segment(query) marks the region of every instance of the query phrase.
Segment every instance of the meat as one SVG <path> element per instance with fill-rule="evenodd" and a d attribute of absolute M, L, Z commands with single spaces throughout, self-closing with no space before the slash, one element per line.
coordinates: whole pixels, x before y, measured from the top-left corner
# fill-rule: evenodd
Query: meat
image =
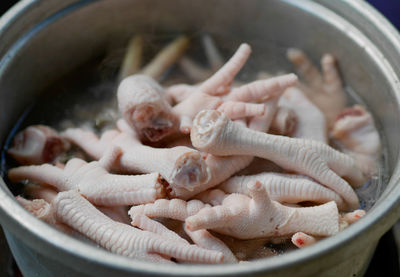
<path fill-rule="evenodd" d="M 247 82 L 234 80 L 249 58 L 252 48 L 243 43 L 226 63 L 210 35 L 204 35 L 202 39 L 205 53 L 210 68 L 199 67 L 190 56 L 178 60 L 190 43 L 187 37 L 179 37 L 167 46 L 141 69 L 141 63 L 145 40 L 140 35 L 131 40 L 119 74 L 120 82 L 117 91 L 118 107 L 122 118 L 115 120 L 109 128 L 98 132 L 75 126 L 59 133 L 44 126 L 31 126 L 15 138 L 16 144 L 8 152 L 23 165 L 9 170 L 8 177 L 12 181 L 30 180 L 23 197 L 16 198 L 33 215 L 63 232 L 89 240 L 114 253 L 141 260 L 165 263 L 237 263 L 249 258 L 272 255 L 265 243 L 293 242 L 292 247 L 303 248 L 335 234 L 365 216 L 365 210 L 359 210 L 359 201 L 354 189 L 360 187 L 370 176 L 375 174 L 381 146 L 378 133 L 371 116 L 365 108 L 358 105 L 345 109 L 346 97 L 334 58 L 330 53 L 323 57 L 321 74 L 301 50 L 289 49 L 288 56 L 307 83 L 298 82 L 297 76 L 291 73 Z M 165 88 L 162 84 L 183 81 L 182 74 L 169 78 L 165 71 L 175 62 L 198 84 L 178 83 Z M 64 164 L 56 157 L 68 150 L 69 145 L 77 146 L 86 153 L 80 158 L 73 157 Z M 56 141 L 54 148 L 47 145 L 48 141 Z M 238 249 L 245 244 L 250 249 Z M 341 151 L 330 147 L 330 142 Z"/>
<path fill-rule="evenodd" d="M 68 150 L 70 146 L 68 142 L 59 135 L 56 130 L 55 130 L 50 127 L 42 125 L 34 125 L 28 127 L 17 134 L 14 138 L 12 147 L 7 150 L 8 154 L 10 155 L 21 164 L 38 164 L 52 162 L 60 155 Z"/>

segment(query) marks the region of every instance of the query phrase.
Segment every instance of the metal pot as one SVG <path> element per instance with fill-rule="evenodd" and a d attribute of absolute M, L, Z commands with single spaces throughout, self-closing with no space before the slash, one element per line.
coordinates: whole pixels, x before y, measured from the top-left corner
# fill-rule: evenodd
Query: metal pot
<path fill-rule="evenodd" d="M 24 276 L 146 276 L 221 275 L 240 276 L 256 275 L 271 276 L 359 276 L 363 274 L 378 241 L 382 234 L 390 228 L 400 216 L 399 158 L 400 110 L 399 102 L 400 82 L 400 36 L 387 21 L 365 2 L 358 0 L 329 1 L 289 0 L 253 1 L 227 0 L 211 1 L 113 0 L 94 1 L 54 0 L 50 1 L 26 0 L 20 2 L 0 20 L 1 59 L 0 64 L 0 144 L 4 145 L 8 134 L 23 110 L 36 97 L 38 92 L 55 80 L 103 51 L 113 40 L 126 38 L 136 32 L 149 33 L 207 32 L 212 34 L 224 49 L 233 49 L 242 41 L 250 43 L 254 49 L 251 67 L 273 70 L 290 70 L 290 65 L 283 62 L 285 49 L 294 46 L 303 49 L 316 61 L 324 52 L 332 52 L 338 58 L 346 84 L 356 92 L 372 112 L 382 132 L 382 137 L 387 150 L 386 154 L 388 179 L 377 202 L 364 218 L 344 231 L 313 246 L 280 256 L 245 264 L 212 266 L 200 265 L 159 266 L 115 255 L 76 240 L 61 233 L 39 221 L 18 205 L 4 182 L 0 178 L 0 221 L 5 231 L 11 249 Z"/>

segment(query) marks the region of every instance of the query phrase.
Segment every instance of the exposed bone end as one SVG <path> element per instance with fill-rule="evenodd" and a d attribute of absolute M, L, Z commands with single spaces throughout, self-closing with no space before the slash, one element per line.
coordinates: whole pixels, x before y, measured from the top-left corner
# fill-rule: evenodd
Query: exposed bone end
<path fill-rule="evenodd" d="M 42 125 L 35 125 L 27 128 L 17 134 L 14 138 L 13 145 L 7 152 L 16 160 L 21 164 L 25 165 L 46 163 L 54 161 L 56 157 L 67 151 L 70 147 L 70 144 L 64 139 L 52 128 Z"/>
<path fill-rule="evenodd" d="M 271 125 L 271 132 L 275 134 L 287 136 L 291 136 L 295 131 L 297 127 L 298 122 L 298 118 L 295 112 L 291 109 L 290 109 L 283 107 L 279 107 L 277 112 L 276 113 Z"/>
<path fill-rule="evenodd" d="M 129 125 L 136 130 L 139 135 L 152 142 L 158 141 L 171 134 L 176 131 L 177 127 L 177 117 L 171 113 L 161 110 L 160 107 L 150 103 L 146 103 L 128 111 L 124 114 L 124 118 Z"/>
<path fill-rule="evenodd" d="M 177 160 L 175 164 L 175 168 L 172 174 L 173 185 L 184 188 L 191 191 L 196 187 L 208 182 L 211 177 L 211 173 L 202 156 L 199 152 L 188 152 L 183 155 Z"/>
<path fill-rule="evenodd" d="M 51 211 L 51 207 L 50 204 L 45 201 L 46 200 L 40 199 L 28 200 L 20 196 L 17 196 L 16 199 L 21 206 L 22 206 L 28 211 L 36 217 L 43 220 L 50 216 Z"/>
<path fill-rule="evenodd" d="M 316 243 L 317 241 L 318 240 L 314 237 L 306 234 L 302 232 L 298 232 L 294 234 L 291 239 L 292 243 L 299 248 L 303 248 L 311 245 Z"/>
<path fill-rule="evenodd" d="M 143 137 L 151 141 L 158 141 L 176 130 L 178 121 L 177 117 L 173 113 L 171 107 L 168 102 L 162 87 L 150 77 L 142 75 L 134 75 L 126 78 L 121 82 L 118 88 L 118 102 L 119 108 L 125 120 L 130 127 L 135 130 Z"/>
<path fill-rule="evenodd" d="M 191 139 L 193 146 L 203 151 L 208 152 L 207 149 L 211 147 L 215 147 L 218 143 L 218 140 L 225 127 L 229 122 L 229 120 L 227 116 L 220 112 L 215 110 L 203 110 L 197 114 L 193 122 L 193 126 L 191 132 Z"/>

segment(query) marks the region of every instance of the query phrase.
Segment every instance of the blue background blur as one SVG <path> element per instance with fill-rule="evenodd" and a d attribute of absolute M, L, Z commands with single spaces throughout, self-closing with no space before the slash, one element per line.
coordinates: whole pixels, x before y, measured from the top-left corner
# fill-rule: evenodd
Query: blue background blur
<path fill-rule="evenodd" d="M 372 5 L 377 9 L 390 20 L 392 24 L 397 27 L 398 30 L 400 30 L 400 0 L 370 0 L 366 1 L 368 2 Z"/>

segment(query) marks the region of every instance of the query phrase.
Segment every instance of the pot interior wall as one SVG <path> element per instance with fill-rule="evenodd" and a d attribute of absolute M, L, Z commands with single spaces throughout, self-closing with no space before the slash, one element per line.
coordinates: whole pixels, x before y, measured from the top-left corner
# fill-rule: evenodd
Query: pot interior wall
<path fill-rule="evenodd" d="M 3 145 L 12 127 L 25 109 L 43 91 L 55 81 L 79 66 L 125 44 L 131 35 L 139 33 L 144 34 L 150 42 L 146 51 L 153 52 L 157 41 L 166 41 L 182 33 L 189 34 L 195 38 L 204 33 L 210 33 L 228 58 L 242 41 L 252 45 L 253 53 L 241 78 L 251 78 L 252 73 L 262 69 L 272 73 L 282 71 L 290 72 L 294 69 L 286 60 L 285 54 L 288 47 L 297 47 L 302 49 L 317 63 L 324 53 L 331 52 L 337 57 L 346 85 L 355 91 L 375 117 L 388 150 L 386 154 L 388 177 L 392 174 L 398 160 L 400 127 L 397 121 L 400 117 L 398 101 L 392 79 L 382 67 L 382 58 L 377 55 L 368 43 L 367 39 L 334 15 L 320 14 L 317 5 L 307 1 L 261 1 L 224 0 L 204 2 L 200 0 L 187 1 L 181 0 L 170 1 L 154 0 L 141 1 L 116 0 L 112 1 L 82 1 L 51 17 L 34 28 L 17 43 L 0 63 L 0 109 L 3 113 L 0 117 L 0 145 Z M 390 188 L 384 193 L 390 193 Z"/>

